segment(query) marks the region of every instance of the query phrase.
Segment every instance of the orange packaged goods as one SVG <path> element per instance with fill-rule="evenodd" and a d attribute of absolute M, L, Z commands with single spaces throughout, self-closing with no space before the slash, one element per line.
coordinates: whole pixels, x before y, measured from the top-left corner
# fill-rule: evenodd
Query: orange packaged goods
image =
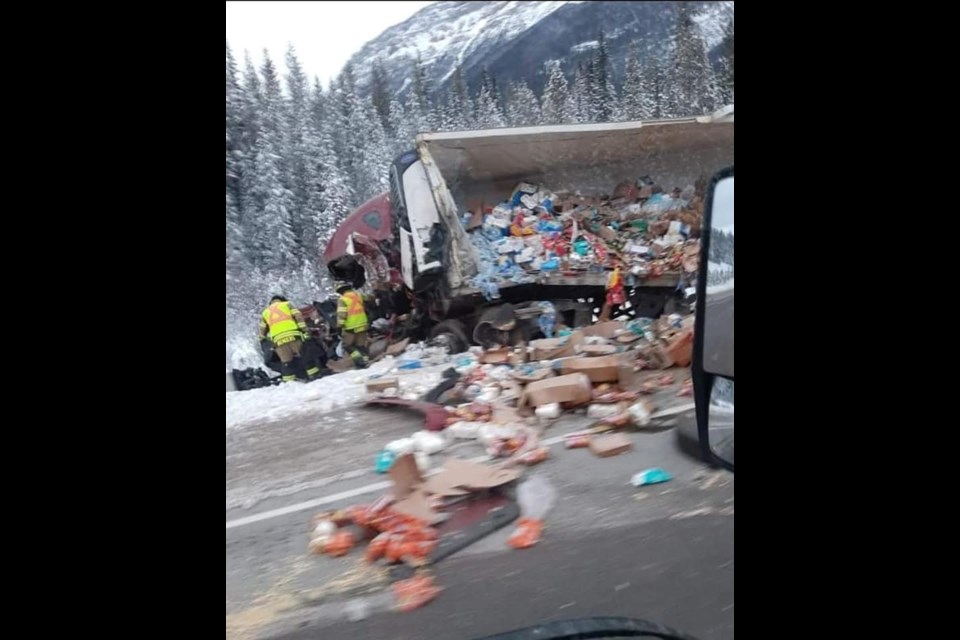
<path fill-rule="evenodd" d="M 353 546 L 355 540 L 352 532 L 340 530 L 336 532 L 328 539 L 324 545 L 324 552 L 335 557 L 346 555 Z"/>
<path fill-rule="evenodd" d="M 541 538 L 544 523 L 540 520 L 529 518 L 521 518 L 518 522 L 517 528 L 508 540 L 508 545 L 517 549 L 529 548 L 536 544 Z"/>
<path fill-rule="evenodd" d="M 365 554 L 365 560 L 371 563 L 383 558 L 391 563 L 404 561 L 416 566 L 425 564 L 438 543 L 439 535 L 436 529 L 427 525 L 423 520 L 398 513 L 389 507 L 381 510 L 375 517 L 369 517 L 371 509 L 367 507 L 358 509 L 357 513 L 370 529 L 380 532 L 368 544 Z"/>
<path fill-rule="evenodd" d="M 365 560 L 369 563 L 374 562 L 384 555 L 390 539 L 390 533 L 381 533 L 372 539 L 368 545 L 365 554 Z"/>
<path fill-rule="evenodd" d="M 441 588 L 436 585 L 430 576 L 423 574 L 404 580 L 397 581 L 392 585 L 397 609 L 404 612 L 408 612 L 430 602 L 440 593 Z"/>
<path fill-rule="evenodd" d="M 545 447 L 541 447 L 527 452 L 519 456 L 518 461 L 527 465 L 535 465 L 548 459 L 549 455 L 549 448 Z"/>
<path fill-rule="evenodd" d="M 565 447 L 569 449 L 580 448 L 585 448 L 589 446 L 590 437 L 589 434 L 570 434 L 565 439 Z"/>

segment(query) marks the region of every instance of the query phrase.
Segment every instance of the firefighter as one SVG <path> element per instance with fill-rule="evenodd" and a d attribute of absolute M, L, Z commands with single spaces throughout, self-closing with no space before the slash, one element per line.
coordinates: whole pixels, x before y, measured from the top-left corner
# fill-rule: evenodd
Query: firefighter
<path fill-rule="evenodd" d="M 350 284 L 339 280 L 335 285 L 335 289 L 339 296 L 337 308 L 337 323 L 341 331 L 341 338 L 344 349 L 359 369 L 368 365 L 366 357 L 368 318 L 365 310 L 362 295 Z"/>
<path fill-rule="evenodd" d="M 261 340 L 269 336 L 281 361 L 282 377 L 283 382 L 296 381 L 299 372 L 306 365 L 306 376 L 308 380 L 315 379 L 320 373 L 320 369 L 313 361 L 305 362 L 301 356 L 302 342 L 309 338 L 309 332 L 304 319 L 298 309 L 291 306 L 287 299 L 280 295 L 275 295 L 271 298 L 269 306 L 262 312 L 259 328 L 259 335 Z"/>

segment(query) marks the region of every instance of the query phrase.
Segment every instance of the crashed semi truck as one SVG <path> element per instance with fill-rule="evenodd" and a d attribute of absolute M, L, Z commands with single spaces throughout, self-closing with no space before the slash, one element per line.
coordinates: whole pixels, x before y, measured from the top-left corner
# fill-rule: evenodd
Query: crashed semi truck
<path fill-rule="evenodd" d="M 734 163 L 734 114 L 732 105 L 704 117 L 618 123 L 503 128 L 417 135 L 415 149 L 396 157 L 389 171 L 389 191 L 367 201 L 342 222 L 324 250 L 324 261 L 333 279 L 347 280 L 371 293 L 393 296 L 404 335 L 445 343 L 454 352 L 478 341 L 477 332 L 506 305 L 520 323 L 537 315 L 537 302 L 553 302 L 559 320 L 569 327 L 589 324 L 603 305 L 606 288 L 618 249 L 591 264 L 570 263 L 565 258 L 558 269 L 536 262 L 524 265 L 524 278 L 503 278 L 493 296 L 476 283 L 478 274 L 492 271 L 474 234 L 490 233 L 485 222 L 497 207 L 510 207 L 522 202 L 534 207 L 525 213 L 553 220 L 551 230 L 563 229 L 568 250 L 589 240 L 593 250 L 606 254 L 609 245 L 624 251 L 623 244 L 607 243 L 628 220 L 595 222 L 599 211 L 615 206 L 639 212 L 657 193 L 702 184 L 720 169 Z M 625 302 L 617 306 L 615 315 L 656 317 L 682 299 L 691 284 L 682 267 L 626 272 Z M 538 184 L 549 190 L 555 203 L 524 200 L 521 190 Z M 697 230 L 675 219 L 676 229 L 688 236 L 696 237 Z M 660 215 L 649 216 L 652 226 Z M 629 250 L 647 250 L 631 244 Z"/>

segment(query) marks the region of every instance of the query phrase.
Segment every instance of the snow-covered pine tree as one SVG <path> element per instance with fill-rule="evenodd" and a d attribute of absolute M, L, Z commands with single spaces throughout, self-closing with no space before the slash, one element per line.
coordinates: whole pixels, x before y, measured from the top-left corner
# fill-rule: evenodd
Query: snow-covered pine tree
<path fill-rule="evenodd" d="M 286 183 L 286 164 L 282 155 L 286 146 L 284 136 L 285 109 L 279 77 L 266 49 L 261 70 L 263 85 L 261 96 L 262 131 L 257 144 L 257 158 L 258 178 L 256 187 L 258 198 L 262 205 L 258 223 L 257 243 L 260 254 L 260 262 L 266 270 L 276 273 L 298 269 L 298 239 L 293 231 L 292 218 L 296 198 Z"/>
<path fill-rule="evenodd" d="M 386 136 L 371 100 L 366 98 L 358 100 L 358 105 L 353 111 L 349 127 L 350 136 L 354 143 L 351 151 L 354 155 L 352 185 L 359 203 L 388 189 L 388 172 L 391 156 Z"/>
<path fill-rule="evenodd" d="M 240 95 L 241 105 L 241 122 L 242 128 L 240 146 L 242 154 L 239 159 L 240 169 L 240 221 L 246 259 L 253 264 L 261 264 L 262 251 L 257 242 L 259 223 L 264 204 L 257 193 L 259 170 L 257 162 L 257 145 L 259 141 L 261 126 L 260 106 L 262 101 L 259 75 L 248 52 L 245 52 L 245 59 L 242 90 Z"/>
<path fill-rule="evenodd" d="M 242 97 L 237 78 L 237 65 L 227 42 L 226 49 L 226 225 L 226 253 L 227 275 L 239 275 L 246 263 L 241 222 L 241 183 L 243 151 L 241 146 L 242 142 Z"/>
<path fill-rule="evenodd" d="M 616 93 L 613 81 L 613 74 L 605 35 L 601 30 L 598 40 L 598 45 L 593 60 L 593 82 L 592 92 L 594 103 L 593 111 L 598 122 L 607 122 L 611 121 L 616 110 Z"/>
<path fill-rule="evenodd" d="M 407 119 L 404 106 L 398 99 L 394 98 L 391 102 L 390 113 L 391 111 L 391 126 L 392 134 L 390 139 L 391 149 L 391 157 L 395 157 L 401 153 L 409 150 L 412 145 L 412 141 L 408 140 L 406 136 Z"/>
<path fill-rule="evenodd" d="M 328 93 L 326 114 L 323 125 L 333 141 L 335 154 L 340 164 L 341 172 L 350 179 L 353 175 L 353 156 L 350 151 L 355 142 L 349 138 L 349 127 L 353 112 L 359 103 L 356 91 L 356 85 L 352 65 L 348 62 L 332 84 Z"/>
<path fill-rule="evenodd" d="M 676 26 L 672 44 L 672 59 L 665 93 L 668 117 L 683 117 L 708 113 L 717 107 L 717 88 L 713 70 L 707 56 L 705 44 L 693 19 L 693 12 L 688 2 L 682 2 L 679 8 Z"/>
<path fill-rule="evenodd" d="M 475 124 L 473 115 L 474 111 L 473 102 L 463 77 L 462 68 L 458 65 L 454 70 L 447 92 L 447 98 L 443 111 L 442 125 L 445 130 L 466 130 L 474 128 Z"/>
<path fill-rule="evenodd" d="M 574 107 L 566 78 L 561 70 L 559 61 L 551 61 L 548 65 L 548 79 L 541 100 L 542 105 L 541 110 L 543 122 L 547 124 L 556 124 L 567 123 L 575 121 Z"/>
<path fill-rule="evenodd" d="M 499 105 L 496 93 L 495 82 L 484 67 L 482 74 L 482 78 L 481 85 L 477 100 L 477 116 L 476 120 L 478 128 L 496 128 L 505 126 L 504 117 Z"/>
<path fill-rule="evenodd" d="M 432 119 L 436 115 L 431 112 L 431 102 L 427 94 L 429 88 L 425 72 L 419 54 L 411 68 L 411 78 L 410 89 L 407 93 L 402 111 L 403 115 L 399 131 L 399 136 L 402 141 L 406 141 L 408 150 L 413 144 L 418 133 L 434 130 Z"/>
<path fill-rule="evenodd" d="M 724 35 L 720 45 L 721 58 L 722 64 L 719 82 L 722 100 L 726 104 L 730 104 L 734 102 L 734 21 L 732 16 L 725 26 Z"/>
<path fill-rule="evenodd" d="M 321 84 L 319 78 L 315 76 L 310 99 L 311 123 L 318 131 L 323 128 L 323 124 L 326 118 L 326 110 L 327 97 L 324 92 Z"/>
<path fill-rule="evenodd" d="M 430 120 L 432 113 L 431 95 L 432 91 L 429 81 L 426 69 L 422 62 L 421 56 L 419 54 L 413 63 L 411 81 L 412 79 L 411 91 L 418 115 L 421 120 L 420 125 L 424 127 L 424 130 L 430 130 L 434 124 Z M 410 106 L 408 102 L 407 109 L 409 113 Z"/>
<path fill-rule="evenodd" d="M 291 213 L 291 228 L 297 239 L 297 255 L 300 260 L 306 258 L 305 251 L 307 246 L 313 242 L 313 232 L 307 228 L 311 215 L 307 208 L 311 178 L 308 162 L 309 126 L 312 119 L 310 108 L 310 90 L 309 81 L 298 60 L 292 44 L 286 53 L 286 64 L 288 71 L 286 78 L 287 92 L 285 128 L 285 153 L 287 172 L 287 184 L 293 195 L 294 204 Z"/>
<path fill-rule="evenodd" d="M 339 167 L 329 133 L 323 129 L 318 129 L 311 125 L 307 131 L 309 153 L 308 161 L 311 177 L 309 196 L 307 207 L 309 217 L 305 225 L 308 230 L 309 242 L 304 251 L 308 262 L 319 265 L 326 243 L 337 227 L 349 211 L 354 199 L 347 181 Z"/>
<path fill-rule="evenodd" d="M 339 225 L 352 210 L 355 198 L 345 177 L 340 170 L 333 151 L 332 142 L 329 137 L 321 135 L 319 140 L 316 169 L 322 184 L 322 191 L 318 194 L 321 205 L 319 210 L 321 215 L 318 221 L 318 250 L 322 253 L 324 247 Z"/>
<path fill-rule="evenodd" d="M 506 118 L 510 126 L 533 126 L 539 124 L 541 120 L 540 107 L 538 98 L 525 82 L 522 80 L 511 84 L 508 97 Z"/>
<path fill-rule="evenodd" d="M 371 69 L 371 86 L 370 91 L 372 100 L 377 113 L 381 121 L 382 126 L 386 132 L 392 133 L 390 111 L 391 96 L 388 83 L 386 71 L 381 60 L 378 59 L 373 62 Z"/>
<path fill-rule="evenodd" d="M 591 96 L 591 86 L 590 73 L 586 64 L 580 62 L 576 69 L 570 97 L 571 107 L 574 117 L 573 122 L 582 123 L 589 123 L 594 121 L 593 104 Z"/>
<path fill-rule="evenodd" d="M 666 96 L 666 80 L 663 62 L 658 59 L 648 56 L 646 65 L 643 72 L 645 85 L 649 96 L 650 117 L 655 119 L 667 117 Z"/>
<path fill-rule="evenodd" d="M 624 82 L 622 87 L 621 100 L 623 115 L 626 120 L 639 120 L 647 117 L 643 109 L 644 87 L 643 71 L 637 57 L 637 48 L 635 43 L 631 42 L 628 46 L 625 62 L 624 77 Z"/>

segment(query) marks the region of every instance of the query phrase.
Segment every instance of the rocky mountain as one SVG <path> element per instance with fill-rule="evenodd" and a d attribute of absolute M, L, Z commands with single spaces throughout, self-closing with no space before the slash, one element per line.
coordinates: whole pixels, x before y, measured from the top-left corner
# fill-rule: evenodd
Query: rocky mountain
<path fill-rule="evenodd" d="M 600 31 L 604 31 L 618 84 L 622 80 L 624 59 L 629 43 L 635 40 L 643 58 L 664 58 L 669 50 L 679 2 L 549 1 L 499 1 L 495 2 L 437 2 L 426 7 L 404 22 L 388 29 L 365 45 L 351 60 L 361 90 L 365 90 L 370 82 L 370 65 L 379 58 L 384 64 L 391 90 L 404 95 L 409 84 L 412 62 L 419 54 L 425 66 L 432 90 L 445 88 L 458 64 L 462 66 L 465 79 L 472 92 L 477 90 L 485 66 L 499 85 L 504 86 L 512 80 L 525 80 L 538 94 L 546 81 L 545 64 L 558 59 L 565 73 L 571 77 L 578 63 L 590 55 L 597 42 Z M 724 25 L 733 15 L 733 2 L 690 2 L 696 13 L 696 21 L 709 48 L 714 51 L 722 37 Z"/>

